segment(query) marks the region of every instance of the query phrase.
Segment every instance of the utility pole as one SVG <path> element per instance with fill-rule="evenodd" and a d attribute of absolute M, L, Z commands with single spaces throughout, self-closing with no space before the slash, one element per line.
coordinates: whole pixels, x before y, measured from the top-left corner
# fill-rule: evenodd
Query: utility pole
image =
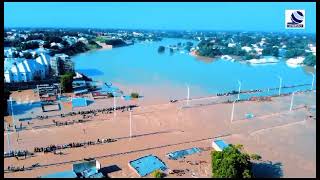
<path fill-rule="evenodd" d="M 312 80 L 311 91 L 313 90 L 314 82 L 315 77 L 314 73 L 311 72 L 310 74 L 312 74 L 313 78 Z"/>
<path fill-rule="evenodd" d="M 187 88 L 187 105 L 189 105 L 190 94 L 190 90 L 188 89 L 190 89 L 188 84 L 187 86 L 186 84 Z"/>
<path fill-rule="evenodd" d="M 114 119 L 116 115 L 116 98 L 113 92 L 114 100 Z"/>
<path fill-rule="evenodd" d="M 130 119 L 129 117 L 130 120 L 130 140 L 132 137 L 132 113 L 131 108 L 129 113 Z"/>
<path fill-rule="evenodd" d="M 13 122 L 13 126 L 15 126 L 15 122 L 13 109 L 12 102 L 12 100 L 13 102 L 12 97 L 10 97 L 10 102 L 11 110 L 11 114 Z M 15 130 L 16 132 L 16 129 Z"/>
<path fill-rule="evenodd" d="M 241 99 L 240 98 L 240 94 L 241 86 L 241 81 L 238 80 L 239 87 L 238 92 L 238 96 L 237 100 Z"/>
<path fill-rule="evenodd" d="M 290 107 L 290 111 L 292 111 L 293 105 L 294 96 L 296 91 L 295 90 L 292 94 L 291 103 Z"/>
<path fill-rule="evenodd" d="M 234 116 L 234 112 L 235 102 L 237 101 L 236 99 L 233 103 L 231 115 L 231 123 L 232 123 Z"/>
<path fill-rule="evenodd" d="M 8 151 L 9 153 L 11 148 L 10 147 L 10 141 L 9 134 L 9 130 L 7 126 L 7 123 L 4 124 L 6 124 L 7 134 L 7 141 L 8 147 Z"/>
<path fill-rule="evenodd" d="M 282 79 L 279 75 L 278 77 L 280 81 L 279 88 L 279 92 L 278 94 L 280 97 L 282 84 Z"/>

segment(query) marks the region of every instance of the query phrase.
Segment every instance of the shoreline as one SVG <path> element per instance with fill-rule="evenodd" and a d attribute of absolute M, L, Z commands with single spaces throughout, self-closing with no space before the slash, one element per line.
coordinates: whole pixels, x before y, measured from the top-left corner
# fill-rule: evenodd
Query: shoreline
<path fill-rule="evenodd" d="M 103 47 L 97 50 L 111 49 L 113 48 L 112 45 L 107 45 L 107 44 L 96 41 L 95 42 L 99 45 Z"/>

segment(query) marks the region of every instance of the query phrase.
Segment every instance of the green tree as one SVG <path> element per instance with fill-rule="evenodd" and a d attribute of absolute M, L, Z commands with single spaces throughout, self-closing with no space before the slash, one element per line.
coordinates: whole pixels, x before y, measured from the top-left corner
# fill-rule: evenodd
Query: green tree
<path fill-rule="evenodd" d="M 277 57 L 279 56 L 279 48 L 275 47 L 273 47 L 271 51 L 271 55 Z"/>
<path fill-rule="evenodd" d="M 21 43 L 20 48 L 23 50 L 31 49 L 35 49 L 39 48 L 39 43 L 37 42 L 29 42 L 27 43 Z"/>
<path fill-rule="evenodd" d="M 316 65 L 316 56 L 311 53 L 308 53 L 310 54 L 306 54 L 308 55 L 306 56 L 304 61 L 303 62 L 304 64 L 308 66 L 312 66 Z"/>
<path fill-rule="evenodd" d="M 288 49 L 285 55 L 286 58 L 291 58 L 299 56 L 301 56 L 305 55 L 305 51 L 303 49 L 299 49 L 295 48 L 293 49 Z"/>
<path fill-rule="evenodd" d="M 156 171 L 152 172 L 152 176 L 155 178 L 161 178 L 165 175 L 159 170 L 154 170 Z"/>
<path fill-rule="evenodd" d="M 72 92 L 72 87 L 73 77 L 73 73 L 67 73 L 65 74 L 60 77 L 60 84 L 63 91 L 64 92 Z"/>
<path fill-rule="evenodd" d="M 189 41 L 187 43 L 186 41 L 186 46 L 193 46 L 193 43 Z"/>
<path fill-rule="evenodd" d="M 174 51 L 171 47 L 170 50 L 170 54 L 174 53 Z"/>
<path fill-rule="evenodd" d="M 163 46 L 159 46 L 158 51 L 158 53 L 163 53 L 165 51 L 165 47 Z"/>
<path fill-rule="evenodd" d="M 250 156 L 252 160 L 261 160 L 261 156 L 257 154 L 251 154 Z"/>
<path fill-rule="evenodd" d="M 131 95 L 132 98 L 139 98 L 139 94 L 136 92 L 132 92 Z"/>
<path fill-rule="evenodd" d="M 278 57 L 279 53 L 279 49 L 276 47 L 272 47 L 268 46 L 262 50 L 262 55 L 265 56 L 273 56 Z"/>
<path fill-rule="evenodd" d="M 246 153 L 241 152 L 242 146 L 240 145 L 230 145 L 230 146 L 226 148 L 222 151 L 221 152 L 217 151 L 212 152 L 212 169 L 213 177 L 216 178 L 249 178 L 253 177 L 252 168 L 252 164 L 250 161 L 250 156 Z"/>
<path fill-rule="evenodd" d="M 31 53 L 29 52 L 27 52 L 23 54 L 23 57 L 27 59 L 32 59 L 33 57 Z"/>

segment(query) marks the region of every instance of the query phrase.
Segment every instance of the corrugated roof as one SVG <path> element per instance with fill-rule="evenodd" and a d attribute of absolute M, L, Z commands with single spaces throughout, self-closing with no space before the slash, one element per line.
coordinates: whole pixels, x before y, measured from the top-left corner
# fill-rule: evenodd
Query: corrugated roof
<path fill-rule="evenodd" d="M 26 59 L 22 58 L 5 58 L 4 63 L 4 71 L 10 70 L 12 67 L 14 63 L 19 64 L 20 62 L 24 62 L 22 61 Z"/>

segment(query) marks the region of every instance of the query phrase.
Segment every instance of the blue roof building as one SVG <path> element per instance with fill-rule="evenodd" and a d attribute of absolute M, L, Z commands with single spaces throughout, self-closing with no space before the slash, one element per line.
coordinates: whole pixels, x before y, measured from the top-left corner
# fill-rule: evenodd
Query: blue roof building
<path fill-rule="evenodd" d="M 71 171 L 64 171 L 62 172 L 58 172 L 42 176 L 40 177 L 43 178 L 77 178 L 77 176 L 75 172 Z"/>
<path fill-rule="evenodd" d="M 104 176 L 101 172 L 97 172 L 100 170 L 101 166 L 99 162 L 95 160 L 91 160 L 89 161 L 85 161 L 78 163 L 73 164 L 73 166 L 72 170 L 60 172 L 58 172 L 42 176 L 40 177 L 43 178 L 103 178 Z"/>
<path fill-rule="evenodd" d="M 228 142 L 227 144 L 224 140 L 214 140 L 212 143 L 212 147 L 217 151 L 223 151 L 223 149 L 227 148 L 229 146 Z"/>
<path fill-rule="evenodd" d="M 73 172 L 74 172 L 80 176 L 83 177 L 87 178 L 93 175 L 98 173 L 98 171 L 101 167 L 100 163 L 99 162 L 95 160 L 90 160 L 92 161 L 85 161 L 78 163 L 73 164 Z"/>

